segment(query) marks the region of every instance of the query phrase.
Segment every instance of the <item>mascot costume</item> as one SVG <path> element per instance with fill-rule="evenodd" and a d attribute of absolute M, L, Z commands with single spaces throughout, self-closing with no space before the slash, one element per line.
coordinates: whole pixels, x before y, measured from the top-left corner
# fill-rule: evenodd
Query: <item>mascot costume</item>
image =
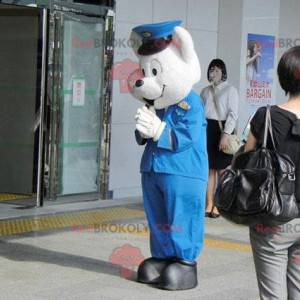
<path fill-rule="evenodd" d="M 154 283 L 160 288 L 168 290 L 183 290 L 193 288 L 197 285 L 197 271 L 196 260 L 202 250 L 204 239 L 204 214 L 205 200 L 208 172 L 208 163 L 206 145 L 206 123 L 203 104 L 199 96 L 192 90 L 192 86 L 200 80 L 201 73 L 199 63 L 190 34 L 183 28 L 179 26 L 181 21 L 174 21 L 143 25 L 133 28 L 131 35 L 132 46 L 139 60 L 141 76 L 132 81 L 132 92 L 134 96 L 143 102 L 145 106 L 137 111 L 135 118 L 136 122 L 136 139 L 139 145 L 146 144 L 141 163 L 142 183 L 144 206 L 150 230 L 150 237 L 151 257 L 143 261 L 138 268 L 137 281 L 144 283 Z"/>

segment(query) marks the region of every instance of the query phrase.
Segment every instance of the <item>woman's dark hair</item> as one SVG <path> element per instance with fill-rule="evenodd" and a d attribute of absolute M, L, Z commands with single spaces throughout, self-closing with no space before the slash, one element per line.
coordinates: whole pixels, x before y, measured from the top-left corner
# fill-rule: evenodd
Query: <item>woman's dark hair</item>
<path fill-rule="evenodd" d="M 226 66 L 223 60 L 219 59 L 213 59 L 210 63 L 207 70 L 207 78 L 209 82 L 210 80 L 209 73 L 212 68 L 216 67 L 220 69 L 222 73 L 222 77 L 221 80 L 224 81 L 227 79 L 227 73 Z"/>
<path fill-rule="evenodd" d="M 253 57 L 255 55 L 254 51 L 255 45 L 258 46 L 257 42 L 253 40 L 249 40 L 251 41 L 248 41 L 248 43 L 247 47 L 249 51 L 249 58 Z M 254 60 L 253 65 L 256 71 L 257 71 L 258 65 L 257 59 L 255 59 L 255 62 Z"/>
<path fill-rule="evenodd" d="M 300 46 L 295 46 L 286 51 L 281 58 L 278 65 L 277 72 L 280 84 L 285 93 L 291 96 L 295 96 L 300 95 Z"/>

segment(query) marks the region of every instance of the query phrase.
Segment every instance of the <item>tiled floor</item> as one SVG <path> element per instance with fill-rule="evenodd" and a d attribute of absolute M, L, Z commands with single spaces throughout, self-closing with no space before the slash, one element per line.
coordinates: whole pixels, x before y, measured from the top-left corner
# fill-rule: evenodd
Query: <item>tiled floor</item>
<path fill-rule="evenodd" d="M 149 245 L 149 233 L 142 206 L 135 201 L 128 200 L 127 204 L 116 201 L 109 204 L 90 203 L 88 210 L 84 210 L 80 203 L 67 208 L 44 208 L 43 212 L 32 211 L 31 215 L 27 211 L 27 217 L 0 221 L 0 266 L 0 299 L 126 299 L 130 300 L 139 299 L 148 300 L 204 299 L 225 300 L 246 299 L 252 300 L 256 299 L 258 294 L 251 252 L 249 245 L 247 228 L 230 224 L 223 219 L 206 219 L 206 237 L 205 246 L 198 262 L 198 274 L 199 284 L 197 288 L 187 291 L 171 292 L 160 290 L 152 286 L 141 284 L 135 281 L 137 265 L 143 259 L 150 256 Z"/>

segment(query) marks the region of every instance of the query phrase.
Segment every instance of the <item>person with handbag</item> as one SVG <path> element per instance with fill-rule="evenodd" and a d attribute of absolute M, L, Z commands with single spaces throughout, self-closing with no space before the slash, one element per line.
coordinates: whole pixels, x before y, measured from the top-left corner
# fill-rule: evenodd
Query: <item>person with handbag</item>
<path fill-rule="evenodd" d="M 202 90 L 200 95 L 204 102 L 207 122 L 207 146 L 209 162 L 209 178 L 206 199 L 206 211 L 205 216 L 207 217 L 216 218 L 220 216 L 218 210 L 214 205 L 214 194 L 218 178 L 225 168 L 230 164 L 233 157 L 230 151 L 230 138 L 236 127 L 238 116 L 238 107 L 239 97 L 236 88 L 231 85 L 227 82 L 227 72 L 225 63 L 220 59 L 213 59 L 208 66 L 207 75 L 208 80 L 211 84 Z"/>
<path fill-rule="evenodd" d="M 264 300 L 281 299 L 297 300 L 300 299 L 300 195 L 300 46 L 296 46 L 286 51 L 280 59 L 277 70 L 280 85 L 289 98 L 287 102 L 279 105 L 275 105 L 268 109 L 264 107 L 258 109 L 251 121 L 251 126 L 250 131 L 245 148 L 245 154 L 249 151 L 254 151 L 263 144 L 264 129 L 267 112 L 270 116 L 273 134 L 268 136 L 267 148 L 274 142 L 278 153 L 286 154 L 292 161 L 295 167 L 295 196 L 298 209 L 297 217 L 286 223 L 281 225 L 271 226 L 260 224 L 250 226 L 250 238 L 255 266 L 260 295 L 260 299 Z"/>

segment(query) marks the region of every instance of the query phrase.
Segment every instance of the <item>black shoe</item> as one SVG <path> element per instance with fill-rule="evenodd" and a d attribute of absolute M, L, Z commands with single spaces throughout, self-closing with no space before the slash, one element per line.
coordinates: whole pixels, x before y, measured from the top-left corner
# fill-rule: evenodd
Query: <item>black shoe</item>
<path fill-rule="evenodd" d="M 205 215 L 205 217 L 210 217 L 211 213 L 212 212 L 207 212 L 206 210 Z"/>
<path fill-rule="evenodd" d="M 220 217 L 220 214 L 219 213 L 215 213 L 211 212 L 210 214 L 210 218 L 216 218 Z"/>
<path fill-rule="evenodd" d="M 162 272 L 171 262 L 170 260 L 160 259 L 151 257 L 145 260 L 139 265 L 137 273 L 137 281 L 143 283 L 149 283 L 147 284 L 153 283 L 157 283 L 159 282 L 159 278 Z"/>
<path fill-rule="evenodd" d="M 185 290 L 194 288 L 198 285 L 197 278 L 197 266 L 196 262 L 188 262 L 180 260 L 172 263 L 164 269 L 161 275 L 158 286 L 159 288 L 167 290 Z"/>

